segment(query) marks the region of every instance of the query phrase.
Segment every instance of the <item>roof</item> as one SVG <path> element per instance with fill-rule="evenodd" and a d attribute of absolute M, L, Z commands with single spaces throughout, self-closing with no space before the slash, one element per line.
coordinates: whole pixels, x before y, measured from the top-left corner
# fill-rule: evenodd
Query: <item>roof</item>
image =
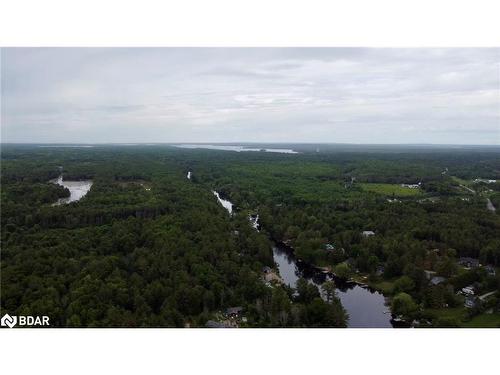
<path fill-rule="evenodd" d="M 430 280 L 431 284 L 436 285 L 437 285 L 446 281 L 446 278 L 438 276 L 437 276 L 435 277 L 434 277 Z"/>
<path fill-rule="evenodd" d="M 369 235 L 375 235 L 375 233 L 373 231 L 369 230 L 367 231 L 363 231 L 362 234 L 366 236 Z"/>
<path fill-rule="evenodd" d="M 465 301 L 465 303 L 464 303 L 466 307 L 474 307 L 478 302 L 478 301 L 477 297 L 473 296 L 466 296 Z"/>

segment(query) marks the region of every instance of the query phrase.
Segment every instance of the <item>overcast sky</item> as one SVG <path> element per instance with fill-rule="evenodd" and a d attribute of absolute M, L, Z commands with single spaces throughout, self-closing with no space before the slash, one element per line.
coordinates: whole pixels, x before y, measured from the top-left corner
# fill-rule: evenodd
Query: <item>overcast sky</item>
<path fill-rule="evenodd" d="M 332 48 L 324 49 L 302 48 L 223 49 L 219 48 L 116 48 L 87 49 L 78 48 L 1 49 L 2 94 L 2 142 L 79 143 L 120 142 L 292 142 L 485 144 L 500 144 L 500 49 L 394 49 Z"/>

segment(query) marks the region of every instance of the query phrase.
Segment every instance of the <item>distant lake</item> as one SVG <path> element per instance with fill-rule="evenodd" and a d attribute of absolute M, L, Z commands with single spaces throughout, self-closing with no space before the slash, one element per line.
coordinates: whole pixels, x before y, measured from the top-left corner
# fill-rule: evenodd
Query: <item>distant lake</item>
<path fill-rule="evenodd" d="M 95 146 L 91 145 L 40 145 L 37 147 L 48 148 L 91 148 Z"/>
<path fill-rule="evenodd" d="M 223 145 L 196 144 L 183 144 L 181 145 L 174 145 L 175 147 L 193 149 L 200 149 L 198 148 L 207 149 L 220 150 L 240 152 L 266 152 L 279 153 L 296 154 L 299 153 L 291 149 L 271 148 L 255 148 L 243 146 Z"/>
<path fill-rule="evenodd" d="M 70 196 L 65 198 L 60 198 L 57 202 L 53 204 L 54 206 L 67 204 L 73 202 L 77 201 L 84 197 L 88 192 L 92 186 L 93 182 L 89 180 L 77 181 L 63 181 L 63 177 L 61 175 L 60 177 L 51 181 L 51 182 L 62 186 L 66 188 L 70 191 Z"/>

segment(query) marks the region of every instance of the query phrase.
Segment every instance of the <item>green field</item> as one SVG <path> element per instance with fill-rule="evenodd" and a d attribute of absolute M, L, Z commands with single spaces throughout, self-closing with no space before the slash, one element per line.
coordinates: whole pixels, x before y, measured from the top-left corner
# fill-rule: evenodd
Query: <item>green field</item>
<path fill-rule="evenodd" d="M 363 190 L 385 195 L 392 196 L 403 197 L 423 195 L 421 189 L 412 189 L 403 187 L 399 184 L 377 183 L 361 183 L 360 185 Z"/>
<path fill-rule="evenodd" d="M 475 317 L 467 322 L 462 323 L 462 327 L 473 328 L 500 328 L 500 314 L 482 314 Z"/>

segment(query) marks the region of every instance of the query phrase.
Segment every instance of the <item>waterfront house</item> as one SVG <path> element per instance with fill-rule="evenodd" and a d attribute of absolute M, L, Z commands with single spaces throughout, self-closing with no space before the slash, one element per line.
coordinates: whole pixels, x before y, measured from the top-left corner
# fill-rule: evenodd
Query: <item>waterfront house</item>
<path fill-rule="evenodd" d="M 370 237 L 375 235 L 375 233 L 373 231 L 369 230 L 365 231 L 363 231 L 362 234 L 364 237 Z"/>

